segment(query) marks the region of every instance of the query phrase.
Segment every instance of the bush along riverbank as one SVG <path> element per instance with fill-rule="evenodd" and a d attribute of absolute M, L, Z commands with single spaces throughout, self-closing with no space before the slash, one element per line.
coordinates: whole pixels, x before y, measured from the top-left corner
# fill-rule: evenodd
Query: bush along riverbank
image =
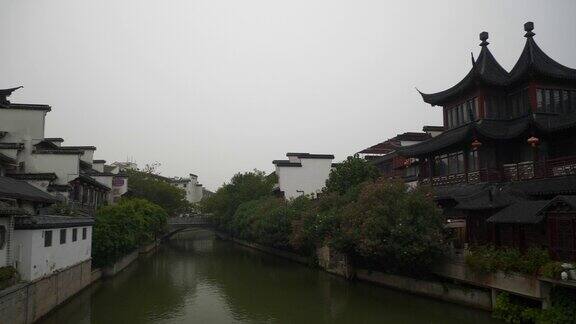
<path fill-rule="evenodd" d="M 369 163 L 357 157 L 349 157 L 346 161 L 335 167 L 331 173 L 325 190 L 314 200 L 304 196 L 288 201 L 271 195 L 276 181 L 274 174 L 268 175 L 258 171 L 237 174 L 212 196 L 203 202 L 202 208 L 211 215 L 216 229 L 233 238 L 309 258 L 326 270 L 341 275 L 379 283 L 397 288 L 487 309 L 494 309 L 505 302 L 496 302 L 498 286 L 485 285 L 485 280 L 469 280 L 468 272 L 492 272 L 521 273 L 534 277 L 523 281 L 537 280 L 536 276 L 548 273 L 551 278 L 558 278 L 558 263 L 551 261 L 545 251 L 535 249 L 528 251 L 527 256 L 517 251 L 482 247 L 472 251 L 467 260 L 467 265 L 458 265 L 454 276 L 436 271 L 438 264 L 445 264 L 444 251 L 448 251 L 450 239 L 444 227 L 444 220 L 430 193 L 421 188 L 416 189 L 408 188 L 404 183 L 378 178 L 378 173 Z M 541 322 L 547 315 L 524 317 L 524 321 Z M 510 321 L 515 316 L 502 316 L 503 312 L 495 311 L 494 316 Z M 551 303 L 562 304 L 560 300 L 552 293 Z M 452 280 L 458 280 L 462 284 L 454 286 Z M 564 308 L 559 308 L 555 313 L 563 313 Z"/>
<path fill-rule="evenodd" d="M 97 212 L 93 229 L 92 256 L 92 268 L 99 268 L 108 266 L 142 247 L 154 242 L 165 231 L 167 222 L 167 213 L 159 206 L 144 199 L 134 198 L 132 199 L 123 199 L 118 204 L 101 208 Z"/>

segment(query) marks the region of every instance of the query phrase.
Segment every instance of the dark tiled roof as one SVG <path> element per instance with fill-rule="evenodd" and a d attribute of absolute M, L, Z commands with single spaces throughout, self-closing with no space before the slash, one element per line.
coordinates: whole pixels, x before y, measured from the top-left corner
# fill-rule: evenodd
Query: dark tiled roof
<path fill-rule="evenodd" d="M 288 160 L 273 160 L 272 163 L 277 166 L 282 167 L 302 167 L 302 164 L 298 162 L 291 162 Z"/>
<path fill-rule="evenodd" d="M 35 104 L 20 104 L 10 103 L 10 104 L 6 106 L 2 106 L 0 103 L 0 108 L 16 109 L 25 110 L 46 111 L 46 112 L 51 111 L 51 107 L 49 105 Z"/>
<path fill-rule="evenodd" d="M 45 141 L 52 142 L 64 142 L 64 139 L 62 138 L 52 137 L 54 138 L 44 138 Z"/>
<path fill-rule="evenodd" d="M 424 141 L 431 138 L 431 135 L 427 133 L 417 132 L 405 132 L 405 133 L 397 135 L 394 139 L 401 141 Z"/>
<path fill-rule="evenodd" d="M 63 146 L 59 148 L 63 150 L 96 150 L 96 147 L 94 146 Z"/>
<path fill-rule="evenodd" d="M 108 191 L 112 188 L 107 187 L 106 185 L 102 184 L 96 180 L 91 177 L 87 175 L 81 174 L 75 179 L 71 181 L 78 181 L 89 184 L 102 190 Z"/>
<path fill-rule="evenodd" d="M 523 192 L 531 196 L 546 196 L 553 195 L 572 194 L 576 194 L 576 176 L 566 176 L 562 177 L 540 179 L 512 182 L 507 185 L 512 189 Z"/>
<path fill-rule="evenodd" d="M 58 201 L 55 197 L 31 185 L 24 181 L 14 179 L 7 177 L 0 177 L 0 197 L 18 199 L 29 201 L 38 202 L 54 202 Z"/>
<path fill-rule="evenodd" d="M 533 24 L 529 22 L 525 24 L 526 38 L 526 42 L 523 50 L 517 62 L 510 73 L 511 77 L 511 82 L 515 82 L 524 80 L 532 74 L 537 74 L 554 79 L 561 80 L 576 81 L 576 69 L 569 68 L 557 62 L 548 56 L 534 41 Z"/>
<path fill-rule="evenodd" d="M 24 144 L 22 143 L 0 143 L 0 149 L 15 149 L 20 150 L 24 148 Z"/>
<path fill-rule="evenodd" d="M 486 40 L 488 36 L 486 32 L 486 37 L 480 45 L 482 48 L 477 59 L 472 58 L 472 67 L 468 74 L 459 82 L 449 89 L 439 92 L 430 94 L 420 93 L 425 102 L 434 105 L 441 105 L 459 96 L 461 96 L 479 84 L 494 86 L 505 86 L 509 81 L 509 74 L 496 60 L 488 48 Z M 482 39 L 483 34 L 480 35 Z"/>
<path fill-rule="evenodd" d="M 11 174 L 7 174 L 6 176 L 16 179 L 21 180 L 45 180 L 52 181 L 56 179 L 57 179 L 57 177 L 55 173 L 13 173 Z"/>
<path fill-rule="evenodd" d="M 436 126 L 426 125 L 425 127 L 424 125 L 422 130 L 425 132 L 430 132 L 432 131 L 437 132 L 441 132 L 445 130 L 444 126 Z"/>
<path fill-rule="evenodd" d="M 414 157 L 424 155 L 449 148 L 451 146 L 466 141 L 471 142 L 474 133 L 478 135 L 479 139 L 485 138 L 502 140 L 515 138 L 530 131 L 530 129 L 536 130 L 543 133 L 551 133 L 576 127 L 576 113 L 561 115 L 539 114 L 537 113 L 510 120 L 481 119 L 446 131 L 426 141 L 409 146 L 405 146 L 397 149 L 400 155 L 408 157 Z"/>
<path fill-rule="evenodd" d="M 106 163 L 106 160 L 98 159 L 97 160 L 93 160 L 93 164 L 99 164 Z"/>
<path fill-rule="evenodd" d="M 455 208 L 462 210 L 482 210 L 503 208 L 519 201 L 526 200 L 526 195 L 521 191 L 515 191 L 505 186 L 496 185 L 492 186 L 488 185 L 482 190 L 481 190 L 476 193 L 466 196 L 461 195 L 457 196 L 456 200 L 458 203 Z"/>
<path fill-rule="evenodd" d="M 15 159 L 8 156 L 2 153 L 0 153 L 0 163 L 11 164 L 15 164 L 16 162 L 16 160 Z"/>
<path fill-rule="evenodd" d="M 11 206 L 3 202 L 0 202 L 0 216 L 5 216 L 10 215 L 8 216 L 22 215 L 26 215 L 29 213 L 25 210 L 17 207 Z"/>
<path fill-rule="evenodd" d="M 301 159 L 307 159 L 305 158 L 314 159 L 334 159 L 334 155 L 330 154 L 321 154 L 301 153 L 287 153 L 286 156 L 289 157 L 293 156 L 297 157 Z"/>
<path fill-rule="evenodd" d="M 400 143 L 393 138 L 364 149 L 357 153 L 364 154 L 386 154 L 390 153 L 394 151 L 399 147 L 400 147 Z"/>
<path fill-rule="evenodd" d="M 549 203 L 548 199 L 543 201 L 519 201 L 499 211 L 487 219 L 487 222 L 494 223 L 506 223 L 535 224 L 541 222 L 544 218 L 544 214 L 541 210 Z"/>
<path fill-rule="evenodd" d="M 472 127 L 470 123 L 459 127 L 454 128 L 428 140 L 409 146 L 399 147 L 397 151 L 401 156 L 410 157 L 415 157 L 449 148 L 451 146 L 459 143 L 471 137 L 471 133 Z"/>
<path fill-rule="evenodd" d="M 71 227 L 90 226 L 94 225 L 94 219 L 89 217 L 78 217 L 62 216 L 40 215 L 33 216 L 28 216 L 15 218 L 14 230 L 31 229 L 63 228 Z"/>
<path fill-rule="evenodd" d="M 85 153 L 81 150 L 71 150 L 51 149 L 36 149 L 32 152 L 35 154 L 48 154 L 67 155 L 82 155 Z"/>

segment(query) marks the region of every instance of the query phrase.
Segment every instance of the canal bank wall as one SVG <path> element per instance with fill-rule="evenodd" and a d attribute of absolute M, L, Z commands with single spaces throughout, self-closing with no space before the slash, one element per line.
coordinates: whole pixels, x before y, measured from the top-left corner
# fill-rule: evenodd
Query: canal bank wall
<path fill-rule="evenodd" d="M 437 276 L 439 280 L 425 278 L 419 279 L 353 267 L 347 256 L 325 246 L 316 250 L 316 258 L 306 257 L 293 253 L 234 238 L 222 232 L 214 231 L 218 238 L 232 241 L 240 245 L 307 265 L 317 266 L 326 272 L 343 277 L 350 280 L 359 280 L 411 293 L 488 311 L 493 310 L 498 292 L 505 292 L 542 302 L 544 309 L 548 304 L 551 285 L 536 278 L 517 274 L 508 274 L 500 273 L 479 275 L 474 273 L 467 268 L 465 264 L 446 261 L 433 269 L 433 274 Z"/>
<path fill-rule="evenodd" d="M 52 310 L 83 289 L 90 285 L 92 281 L 91 260 L 88 260 L 55 273 L 48 277 L 40 278 L 31 282 L 21 283 L 0 291 L 0 319 L 2 319 L 2 323 L 19 324 L 24 324 L 33 323 L 50 312 Z"/>
<path fill-rule="evenodd" d="M 47 277 L 40 278 L 34 281 L 17 284 L 0 291 L 0 323 L 19 324 L 27 324 L 36 322 L 43 317 L 91 284 L 103 278 L 112 277 L 119 273 L 140 258 L 155 251 L 160 244 L 159 241 L 144 246 L 120 259 L 111 266 L 100 269 L 91 269 L 91 259 L 62 270 Z"/>

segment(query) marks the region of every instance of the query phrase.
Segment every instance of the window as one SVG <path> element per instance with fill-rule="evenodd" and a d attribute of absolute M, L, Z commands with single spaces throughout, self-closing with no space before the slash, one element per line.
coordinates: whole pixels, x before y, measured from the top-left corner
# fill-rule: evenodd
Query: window
<path fill-rule="evenodd" d="M 87 228 L 82 228 L 82 240 L 86 240 L 87 236 Z"/>
<path fill-rule="evenodd" d="M 564 113 L 568 113 L 571 112 L 574 107 L 571 107 L 570 102 L 570 91 L 566 90 L 563 90 L 562 95 L 562 103 L 563 111 Z"/>
<path fill-rule="evenodd" d="M 44 236 L 44 247 L 48 247 L 52 246 L 52 231 L 50 230 L 43 232 Z"/>
<path fill-rule="evenodd" d="M 478 171 L 479 169 L 479 156 L 478 150 L 470 150 L 468 154 L 468 170 L 469 172 Z"/>
<path fill-rule="evenodd" d="M 548 89 L 537 89 L 537 112 L 564 113 L 570 113 L 576 111 L 576 90 Z"/>
<path fill-rule="evenodd" d="M 537 111 L 543 111 L 544 109 L 543 90 L 541 89 L 537 89 Z"/>
<path fill-rule="evenodd" d="M 66 229 L 61 229 L 60 232 L 60 244 L 65 244 L 66 242 Z"/>
<path fill-rule="evenodd" d="M 446 119 L 447 127 L 450 128 L 456 127 L 462 125 L 471 121 L 471 115 L 474 119 L 478 119 L 480 114 L 479 115 L 478 99 L 475 97 L 459 104 L 451 107 L 447 108 L 446 113 Z"/>
<path fill-rule="evenodd" d="M 455 174 L 464 173 L 465 169 L 464 156 L 462 151 L 454 153 L 441 155 L 434 158 L 434 175 L 439 176 Z"/>
<path fill-rule="evenodd" d="M 71 231 L 73 231 L 72 234 L 72 242 L 78 241 L 77 240 L 77 238 L 78 230 L 79 229 L 75 228 Z"/>
<path fill-rule="evenodd" d="M 2 225 L 0 225 L 0 250 L 3 250 L 6 244 L 6 239 L 7 231 L 6 226 Z"/>

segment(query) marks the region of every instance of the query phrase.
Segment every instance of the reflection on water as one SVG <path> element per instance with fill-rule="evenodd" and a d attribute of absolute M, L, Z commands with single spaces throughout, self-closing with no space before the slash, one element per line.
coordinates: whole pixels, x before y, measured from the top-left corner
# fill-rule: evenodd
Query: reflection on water
<path fill-rule="evenodd" d="M 494 322 L 487 313 L 362 283 L 346 281 L 340 278 L 281 259 L 216 239 L 211 232 L 199 230 L 179 234 L 155 254 L 139 261 L 114 278 L 100 282 L 81 293 L 42 322 L 54 324 L 67 323 L 243 323 L 485 323 Z"/>

